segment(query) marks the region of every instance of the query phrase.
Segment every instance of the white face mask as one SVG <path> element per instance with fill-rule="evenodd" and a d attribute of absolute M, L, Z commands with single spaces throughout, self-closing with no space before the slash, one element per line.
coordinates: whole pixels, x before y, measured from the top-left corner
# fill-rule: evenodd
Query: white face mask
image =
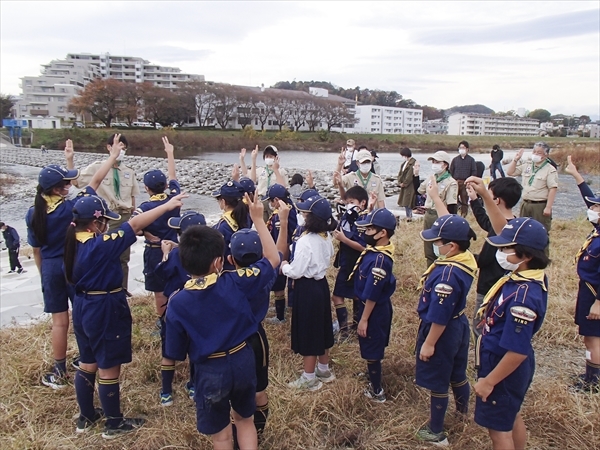
<path fill-rule="evenodd" d="M 437 259 L 445 259 L 446 257 L 446 255 L 442 255 L 440 252 L 440 246 L 433 244 L 433 251 Z"/>
<path fill-rule="evenodd" d="M 433 163 L 431 167 L 435 175 L 442 173 L 444 169 L 443 170 L 443 165 L 440 163 Z"/>
<path fill-rule="evenodd" d="M 359 168 L 360 172 L 365 174 L 369 172 L 371 169 L 371 164 L 370 162 L 368 163 L 361 163 L 359 166 Z"/>
<path fill-rule="evenodd" d="M 264 160 L 266 165 L 268 166 L 272 166 L 274 163 L 275 159 L 273 158 L 265 158 Z"/>
<path fill-rule="evenodd" d="M 119 154 L 116 159 L 117 161 L 121 161 L 125 155 L 126 154 L 126 150 L 122 149 L 121 149 Z"/>
<path fill-rule="evenodd" d="M 499 265 L 504 269 L 510 271 L 514 271 L 518 268 L 521 263 L 522 262 L 516 263 L 512 263 L 507 260 L 508 256 L 513 255 L 516 253 L 507 254 L 500 250 L 499 249 L 496 253 L 496 259 Z"/>
<path fill-rule="evenodd" d="M 459 154 L 462 156 L 466 155 L 467 151 L 466 149 L 462 149 L 462 148 L 458 150 Z"/>
<path fill-rule="evenodd" d="M 531 158 L 532 162 L 536 164 L 542 161 L 542 156 L 541 156 L 537 154 L 533 154 Z"/>
<path fill-rule="evenodd" d="M 598 224 L 600 219 L 600 214 L 599 212 L 588 209 L 587 212 L 588 219 L 591 223 L 596 224 Z"/>

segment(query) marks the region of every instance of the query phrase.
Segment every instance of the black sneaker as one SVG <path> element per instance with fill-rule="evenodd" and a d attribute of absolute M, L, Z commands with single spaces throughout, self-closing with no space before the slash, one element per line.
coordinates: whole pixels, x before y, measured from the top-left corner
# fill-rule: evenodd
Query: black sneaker
<path fill-rule="evenodd" d="M 25 273 L 28 271 L 24 270 L 22 267 L 18 269 L 17 272 L 19 274 Z"/>
<path fill-rule="evenodd" d="M 94 417 L 92 420 L 86 418 L 80 415 L 77 421 L 76 429 L 76 433 L 84 433 L 90 430 L 90 429 L 104 418 L 104 414 L 102 408 L 95 408 L 95 412 Z"/>
<path fill-rule="evenodd" d="M 142 418 L 123 418 L 118 426 L 113 428 L 114 427 L 105 426 L 104 432 L 102 434 L 102 438 L 107 439 L 113 439 L 125 434 L 132 432 L 143 426 L 146 420 Z"/>
<path fill-rule="evenodd" d="M 569 390 L 574 393 L 598 394 L 600 394 L 600 383 L 591 383 L 585 380 L 581 380 L 569 386 Z"/>

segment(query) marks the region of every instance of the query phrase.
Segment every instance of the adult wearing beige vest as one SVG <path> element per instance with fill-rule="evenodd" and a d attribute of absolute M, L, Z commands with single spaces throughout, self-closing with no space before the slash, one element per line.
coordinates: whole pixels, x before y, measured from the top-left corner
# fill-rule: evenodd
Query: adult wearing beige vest
<path fill-rule="evenodd" d="M 385 208 L 385 194 L 383 182 L 379 175 L 375 174 L 371 170 L 373 158 L 369 150 L 363 149 L 358 152 L 356 159 L 359 169 L 354 172 L 350 172 L 342 176 L 341 173 L 345 159 L 344 152 L 340 153 L 336 170 L 333 177 L 334 186 L 338 187 L 342 200 L 345 196 L 345 191 L 355 186 L 361 186 L 371 195 L 376 195 L 377 199 L 376 208 Z"/>
<path fill-rule="evenodd" d="M 277 148 L 272 145 L 268 145 L 263 152 L 263 158 L 265 165 L 262 169 L 257 168 L 258 145 L 251 153 L 251 168 L 249 178 L 256 183 L 256 195 L 262 197 L 266 196 L 268 189 L 274 184 L 279 184 L 289 188 L 289 183 L 287 173 L 284 169 L 280 167 L 280 162 Z M 266 223 L 272 214 L 268 199 L 263 201 L 264 210 L 263 217 Z M 240 162 L 243 175 L 246 175 L 246 167 L 243 159 L 244 151 L 240 155 Z"/>
<path fill-rule="evenodd" d="M 432 170 L 434 174 L 438 189 L 438 194 L 450 214 L 457 214 L 458 190 L 458 182 L 450 175 L 449 168 L 452 159 L 448 153 L 444 151 L 437 151 L 427 160 L 432 162 Z M 433 199 L 428 196 L 425 202 L 426 211 L 423 222 L 424 226 L 423 229 L 426 230 L 432 227 L 438 216 Z M 435 261 L 436 257 L 433 248 L 433 243 L 424 241 L 424 252 L 427 262 L 428 267 Z M 425 194 L 429 180 L 425 180 L 420 186 L 418 190 L 419 194 Z"/>
<path fill-rule="evenodd" d="M 558 174 L 556 169 L 551 163 L 549 157 L 550 147 L 544 142 L 539 142 L 534 145 L 531 160 L 525 161 L 521 161 L 525 149 L 520 149 L 508 166 L 506 172 L 508 176 L 522 176 L 522 201 L 520 209 L 520 217 L 530 217 L 543 224 L 547 231 L 549 232 L 551 228 L 552 214 L 552 208 L 557 193 L 558 183 Z"/>
<path fill-rule="evenodd" d="M 118 213 L 122 217 L 118 220 L 113 220 L 109 221 L 108 233 L 113 231 L 119 229 L 121 225 L 129 220 L 135 207 L 135 198 L 141 194 L 134 170 L 125 165 L 122 160 L 128 145 L 127 139 L 121 135 L 120 140 L 125 146 L 111 170 L 103 180 L 96 191 L 98 196 L 106 200 L 111 211 Z M 100 167 L 102 163 L 98 161 L 91 164 L 82 170 L 77 182 L 80 188 L 86 186 Z M 120 260 L 123 271 L 123 288 L 127 290 L 128 284 L 128 263 L 130 259 L 130 247 L 121 254 Z M 114 133 L 108 140 L 107 149 L 109 152 L 114 138 Z"/>

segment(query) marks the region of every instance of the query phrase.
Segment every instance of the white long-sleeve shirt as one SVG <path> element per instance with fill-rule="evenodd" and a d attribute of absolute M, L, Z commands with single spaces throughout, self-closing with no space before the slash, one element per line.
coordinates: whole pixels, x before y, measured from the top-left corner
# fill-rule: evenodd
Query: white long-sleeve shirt
<path fill-rule="evenodd" d="M 313 278 L 319 280 L 325 277 L 326 271 L 330 267 L 332 258 L 334 253 L 331 237 L 327 233 L 327 237 L 314 233 L 307 233 L 299 238 L 296 244 L 293 262 L 282 266 L 282 274 L 292 279 L 307 278 Z"/>

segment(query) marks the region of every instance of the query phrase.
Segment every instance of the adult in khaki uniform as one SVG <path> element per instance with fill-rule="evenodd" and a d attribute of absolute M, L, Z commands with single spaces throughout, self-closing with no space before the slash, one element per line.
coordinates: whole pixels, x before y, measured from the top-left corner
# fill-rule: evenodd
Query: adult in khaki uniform
<path fill-rule="evenodd" d="M 449 168 L 452 159 L 448 153 L 444 151 L 438 151 L 427 159 L 432 162 L 432 168 L 438 188 L 439 196 L 450 214 L 457 214 L 458 190 L 458 182 L 450 175 Z M 438 217 L 432 198 L 427 197 L 425 204 L 426 211 L 423 222 L 423 229 L 426 230 L 431 228 Z M 424 241 L 424 252 L 428 267 L 436 260 L 436 256 L 433 250 L 433 243 Z M 420 186 L 418 190 L 420 194 L 426 193 L 428 180 L 425 180 Z"/>
<path fill-rule="evenodd" d="M 122 217 L 118 220 L 113 220 L 109 221 L 108 233 L 120 228 L 121 225 L 129 220 L 135 207 L 135 198 L 141 194 L 134 170 L 126 166 L 122 161 L 128 145 L 127 139 L 121 135 L 120 140 L 125 146 L 118 158 L 112 169 L 103 180 L 97 190 L 97 195 L 105 199 L 108 204 L 109 209 L 117 213 Z M 101 162 L 98 161 L 91 164 L 82 170 L 79 178 L 77 181 L 80 188 L 86 186 L 101 166 Z M 123 288 L 127 290 L 128 284 L 128 263 L 130 259 L 130 248 L 128 247 L 121 255 L 120 260 L 123 271 Z M 114 133 L 108 140 L 107 150 L 110 151 L 114 136 Z"/>
<path fill-rule="evenodd" d="M 376 208 L 385 208 L 385 194 L 383 181 L 380 176 L 371 171 L 373 157 L 369 150 L 363 149 L 358 152 L 356 159 L 359 168 L 357 171 L 348 173 L 342 176 L 341 173 L 345 159 L 344 152 L 340 153 L 338 160 L 338 164 L 333 178 L 334 186 L 337 186 L 343 199 L 347 190 L 355 186 L 362 186 L 370 195 L 374 193 L 377 197 L 377 201 Z"/>
<path fill-rule="evenodd" d="M 510 176 L 517 176 L 522 175 L 523 199 L 520 210 L 520 217 L 530 217 L 543 224 L 547 231 L 549 232 L 551 228 L 552 214 L 552 208 L 557 193 L 558 183 L 558 174 L 556 168 L 550 163 L 549 156 L 550 148 L 545 142 L 539 142 L 534 144 L 531 161 L 521 161 L 525 149 L 520 149 L 508 166 L 506 172 Z"/>
<path fill-rule="evenodd" d="M 266 195 L 269 188 L 275 184 L 279 184 L 288 188 L 289 184 L 286 170 L 280 167 L 279 157 L 277 148 L 272 145 L 268 145 L 263 152 L 263 159 L 265 163 L 265 167 L 259 170 L 256 163 L 258 152 L 258 146 L 251 152 L 251 169 L 249 178 L 256 183 L 256 191 L 255 195 L 259 195 L 262 199 Z M 266 223 L 272 214 L 272 210 L 268 199 L 263 201 L 264 210 L 263 217 Z M 245 164 L 241 152 L 240 157 L 241 168 L 243 176 L 247 174 Z"/>
<path fill-rule="evenodd" d="M 416 201 L 416 191 L 413 181 L 414 175 L 413 171 L 416 161 L 412 156 L 412 153 L 410 149 L 405 147 L 401 149 L 400 154 L 403 158 L 403 162 L 400 168 L 397 180 L 400 190 L 398 200 L 398 206 L 405 208 L 406 218 L 408 221 L 412 220 L 412 209 L 414 208 Z"/>

